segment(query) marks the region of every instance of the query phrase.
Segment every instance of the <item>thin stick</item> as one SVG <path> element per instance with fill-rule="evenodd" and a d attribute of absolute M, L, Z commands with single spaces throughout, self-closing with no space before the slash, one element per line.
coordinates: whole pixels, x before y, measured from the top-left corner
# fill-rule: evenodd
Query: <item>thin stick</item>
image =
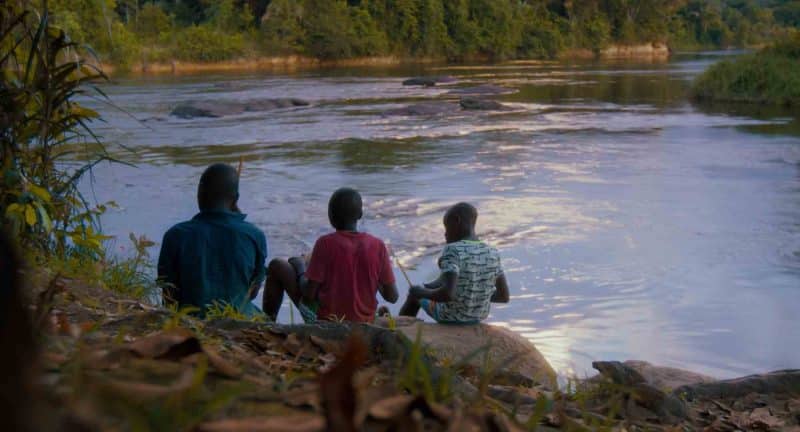
<path fill-rule="evenodd" d="M 240 156 L 240 158 L 237 171 L 237 176 L 241 177 L 241 176 L 243 169 L 243 165 L 244 159 L 243 161 L 243 156 Z"/>
<path fill-rule="evenodd" d="M 393 249 L 389 248 L 390 253 L 394 259 L 396 264 L 401 271 L 409 286 L 412 286 L 413 284 L 410 279 L 406 271 L 406 270 L 397 257 L 394 253 Z"/>

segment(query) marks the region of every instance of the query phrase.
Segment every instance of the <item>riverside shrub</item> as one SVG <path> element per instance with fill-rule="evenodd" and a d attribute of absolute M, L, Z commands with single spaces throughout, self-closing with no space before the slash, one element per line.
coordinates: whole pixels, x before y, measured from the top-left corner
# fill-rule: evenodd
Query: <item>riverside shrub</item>
<path fill-rule="evenodd" d="M 184 29 L 177 34 L 174 52 L 175 58 L 182 60 L 208 62 L 229 60 L 241 56 L 246 49 L 243 34 L 226 34 L 205 25 L 195 25 Z"/>
<path fill-rule="evenodd" d="M 800 33 L 764 49 L 757 53 L 744 56 L 732 61 L 723 61 L 714 65 L 696 79 L 691 92 L 696 100 L 727 102 L 746 102 L 799 107 L 800 103 L 800 45 Z"/>

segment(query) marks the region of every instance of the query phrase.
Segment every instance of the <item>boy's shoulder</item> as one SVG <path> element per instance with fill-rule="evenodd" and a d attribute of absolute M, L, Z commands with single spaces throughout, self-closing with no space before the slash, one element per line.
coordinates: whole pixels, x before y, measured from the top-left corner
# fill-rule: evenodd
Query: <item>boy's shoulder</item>
<path fill-rule="evenodd" d="M 385 247 L 383 240 L 368 233 L 362 232 L 352 232 L 336 231 L 331 233 L 320 236 L 317 240 L 317 243 L 323 244 L 332 243 L 336 243 L 344 241 L 357 241 L 363 243 L 367 243 L 384 246 Z"/>
<path fill-rule="evenodd" d="M 499 251 L 494 247 L 482 241 L 464 240 L 453 242 L 453 243 L 446 244 L 443 250 L 443 254 L 449 252 L 449 253 L 470 254 L 484 254 L 499 255 Z"/>

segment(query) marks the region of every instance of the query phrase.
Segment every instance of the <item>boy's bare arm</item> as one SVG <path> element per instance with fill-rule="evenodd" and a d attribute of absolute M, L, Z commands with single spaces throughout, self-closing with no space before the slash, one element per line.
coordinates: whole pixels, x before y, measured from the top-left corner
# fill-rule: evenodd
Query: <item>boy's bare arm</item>
<path fill-rule="evenodd" d="M 410 295 L 420 299 L 427 299 L 440 302 L 448 302 L 454 299 L 456 292 L 458 277 L 458 273 L 454 271 L 449 271 L 441 274 L 437 280 L 422 286 L 415 286 L 410 288 Z"/>
<path fill-rule="evenodd" d="M 378 289 L 382 297 L 388 302 L 394 304 L 398 300 L 399 296 L 397 288 L 395 282 L 390 284 L 380 284 Z"/>
<path fill-rule="evenodd" d="M 510 299 L 510 295 L 509 290 L 506 279 L 504 274 L 500 274 L 496 279 L 495 286 L 496 289 L 491 298 L 491 303 L 508 303 Z"/>

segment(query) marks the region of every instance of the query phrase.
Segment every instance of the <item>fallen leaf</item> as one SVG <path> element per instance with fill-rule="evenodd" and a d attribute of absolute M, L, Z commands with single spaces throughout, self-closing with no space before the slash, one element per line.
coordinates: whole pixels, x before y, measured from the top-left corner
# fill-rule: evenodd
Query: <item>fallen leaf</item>
<path fill-rule="evenodd" d="M 319 409 L 321 405 L 320 399 L 319 386 L 316 382 L 306 382 L 301 386 L 286 392 L 281 395 L 285 404 L 291 407 L 310 407 L 315 409 Z"/>
<path fill-rule="evenodd" d="M 160 385 L 141 382 L 124 381 L 115 379 L 109 380 L 104 383 L 105 388 L 113 393 L 125 395 L 125 398 L 140 402 L 165 397 L 176 393 L 185 391 L 191 388 L 194 380 L 194 370 L 187 367 L 176 381 L 169 385 Z"/>
<path fill-rule="evenodd" d="M 339 362 L 328 371 L 320 376 L 320 385 L 321 401 L 326 417 L 327 430 L 346 432 L 353 432 L 357 430 L 355 423 L 356 405 L 356 393 L 353 383 L 353 377 L 357 369 L 363 365 L 367 358 L 367 347 L 362 337 L 354 334 L 349 338 L 346 349 Z"/>
<path fill-rule="evenodd" d="M 189 330 L 181 328 L 169 330 L 156 333 L 140 338 L 128 345 L 129 350 L 140 357 L 171 360 L 178 360 L 189 355 L 196 353 L 201 352 L 202 348 L 199 341 Z"/>
<path fill-rule="evenodd" d="M 208 422 L 199 425 L 197 429 L 200 432 L 308 432 L 315 432 L 325 430 L 325 422 L 323 417 L 312 414 L 307 415 L 298 415 L 278 417 L 256 417 L 240 419 L 230 419 Z"/>
<path fill-rule="evenodd" d="M 242 370 L 222 357 L 215 351 L 212 348 L 205 346 L 203 350 L 207 356 L 210 364 L 219 374 L 231 378 L 237 378 L 242 374 Z"/>
<path fill-rule="evenodd" d="M 378 401 L 371 406 L 368 413 L 371 418 L 378 420 L 389 420 L 408 413 L 410 404 L 415 398 L 413 395 L 401 394 Z"/>
<path fill-rule="evenodd" d="M 314 335 L 310 335 L 309 339 L 311 342 L 325 353 L 330 354 L 337 355 L 341 354 L 343 348 L 341 343 L 339 342 L 330 341 Z"/>
<path fill-rule="evenodd" d="M 756 428 L 760 428 L 777 429 L 783 427 L 786 422 L 773 415 L 770 409 L 766 407 L 755 408 L 750 414 L 749 419 L 751 422 L 751 427 Z"/>

